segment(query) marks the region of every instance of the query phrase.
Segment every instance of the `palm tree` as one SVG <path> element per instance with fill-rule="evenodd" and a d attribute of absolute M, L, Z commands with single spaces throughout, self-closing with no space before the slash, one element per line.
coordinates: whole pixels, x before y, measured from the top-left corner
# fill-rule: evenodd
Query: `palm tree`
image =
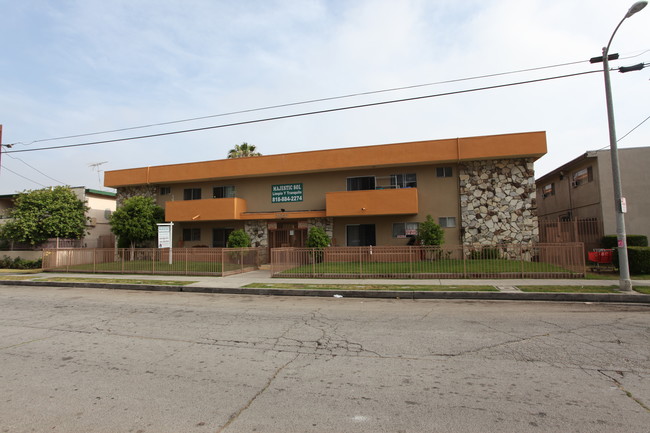
<path fill-rule="evenodd" d="M 246 157 L 261 156 L 261 153 L 257 152 L 255 145 L 251 145 L 245 142 L 240 145 L 235 145 L 235 147 L 228 152 L 228 159 L 241 158 Z"/>

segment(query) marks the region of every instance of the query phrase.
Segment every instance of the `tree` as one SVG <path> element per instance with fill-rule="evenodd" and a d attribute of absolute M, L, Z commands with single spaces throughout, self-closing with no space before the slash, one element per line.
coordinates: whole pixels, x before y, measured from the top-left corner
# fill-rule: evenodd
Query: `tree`
<path fill-rule="evenodd" d="M 427 215 L 425 221 L 419 225 L 417 239 L 421 245 L 439 246 L 444 243 L 444 232 L 440 226 L 436 223 L 434 221 L 431 215 Z"/>
<path fill-rule="evenodd" d="M 10 220 L 0 228 L 0 237 L 11 240 L 36 245 L 43 243 L 48 239 L 56 237 L 71 239 L 82 239 L 86 233 L 86 224 L 89 219 L 85 215 L 88 208 L 75 194 L 68 186 L 58 186 L 57 187 L 28 191 L 18 194 L 14 200 L 14 207 L 7 213 Z"/>
<path fill-rule="evenodd" d="M 311 253 L 315 262 L 319 263 L 323 261 L 324 255 L 323 248 L 330 246 L 330 239 L 323 228 L 318 226 L 314 226 L 310 228 L 307 239 L 307 247 L 315 249 Z"/>
<path fill-rule="evenodd" d="M 153 198 L 141 196 L 135 196 L 125 200 L 110 217 L 111 231 L 122 240 L 126 240 L 134 249 L 137 243 L 153 239 L 157 236 L 158 229 L 156 224 L 164 221 L 164 211 L 160 206 L 156 205 Z"/>
<path fill-rule="evenodd" d="M 245 142 L 240 145 L 235 145 L 235 147 L 229 151 L 228 155 L 228 159 L 231 159 L 247 157 L 261 156 L 261 153 L 257 152 L 255 145 L 251 145 Z"/>
<path fill-rule="evenodd" d="M 321 249 L 330 246 L 330 238 L 322 227 L 314 226 L 310 228 L 307 239 L 307 247 Z"/>
<path fill-rule="evenodd" d="M 251 246 L 251 241 L 248 235 L 242 229 L 238 229 L 231 232 L 228 237 L 227 244 L 227 248 L 246 248 Z"/>

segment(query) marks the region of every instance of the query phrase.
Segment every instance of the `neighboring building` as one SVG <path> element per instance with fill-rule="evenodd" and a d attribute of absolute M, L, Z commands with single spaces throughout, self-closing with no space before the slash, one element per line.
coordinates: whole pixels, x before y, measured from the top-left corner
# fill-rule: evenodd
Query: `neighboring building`
<path fill-rule="evenodd" d="M 546 222 L 567 221 L 574 222 L 578 235 L 576 240 L 585 242 L 587 250 L 598 247 L 603 234 L 616 235 L 616 226 L 612 171 L 610 154 L 608 150 L 589 151 L 543 176 L 536 181 L 538 201 L 538 216 L 542 224 L 542 239 L 548 241 L 565 241 L 567 230 L 557 229 L 560 225 L 549 224 L 548 239 L 544 239 Z M 650 169 L 650 147 L 619 149 L 619 162 L 623 195 L 626 199 L 627 209 L 625 216 L 627 234 L 650 235 Z"/>
<path fill-rule="evenodd" d="M 165 209 L 166 220 L 174 223 L 172 245 L 224 247 L 230 231 L 243 228 L 252 239 L 254 247 L 303 246 L 310 226 L 322 226 L 331 237 L 333 245 L 346 246 L 383 245 L 406 245 L 417 232 L 418 224 L 430 215 L 445 229 L 445 243 L 450 245 L 534 242 L 538 239 L 533 162 L 546 153 L 546 137 L 544 132 L 525 133 L 391 144 L 146 167 L 105 172 L 105 185 L 117 189 L 118 202 L 134 195 L 151 196 Z"/>
<path fill-rule="evenodd" d="M 87 189 L 83 187 L 73 187 L 72 190 L 89 208 L 86 214 L 90 219 L 87 226 L 87 234 L 83 240 L 83 246 L 90 248 L 110 248 L 114 246 L 115 238 L 111 231 L 109 219 L 111 215 L 116 209 L 116 193 L 106 191 L 91 189 Z"/>
<path fill-rule="evenodd" d="M 114 246 L 114 237 L 110 230 L 109 217 L 116 208 L 116 193 L 80 187 L 71 187 L 71 189 L 80 200 L 86 203 L 89 209 L 85 215 L 90 218 L 86 228 L 88 234 L 80 241 L 80 246 L 92 248 L 109 248 Z M 0 225 L 8 220 L 8 212 L 13 206 L 13 201 L 17 194 L 0 195 Z"/>

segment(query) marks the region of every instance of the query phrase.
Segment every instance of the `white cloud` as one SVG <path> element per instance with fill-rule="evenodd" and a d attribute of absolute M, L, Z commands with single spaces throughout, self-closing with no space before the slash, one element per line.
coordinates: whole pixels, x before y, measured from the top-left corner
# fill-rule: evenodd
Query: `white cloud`
<path fill-rule="evenodd" d="M 16 41 L 0 59 L 0 120 L 4 125 L 4 142 L 24 141 L 161 122 L 291 102 L 588 59 L 599 52 L 631 3 L 623 0 L 582 2 L 554 0 L 430 1 L 228 1 L 83 1 L 56 2 L 10 2 L 3 11 L 7 25 L 0 28 L 0 39 Z M 536 164 L 540 174 L 590 149 L 608 144 L 602 73 L 536 84 L 356 110 L 123 143 L 15 154 L 47 174 L 73 184 L 97 187 L 97 174 L 87 167 L 90 163 L 109 160 L 102 168 L 111 169 L 223 158 L 233 145 L 245 141 L 255 144 L 264 154 L 417 140 L 541 130 L 548 132 L 549 153 Z M 585 63 L 575 66 L 319 103 L 108 135 L 107 138 L 205 126 L 276 115 L 470 88 L 600 68 Z M 623 75 L 612 73 L 619 136 L 647 118 L 648 75 L 647 70 Z M 650 8 L 627 21 L 617 34 L 612 50 L 627 53 L 647 49 Z M 0 194 L 34 186 L 4 170 L 0 175 Z M 647 123 L 621 142 L 621 146 L 649 145 L 650 127 Z M 3 164 L 43 183 L 42 176 L 10 158 L 3 158 Z M 78 139 L 38 143 L 43 146 L 104 138 L 95 136 Z M 647 54 L 620 62 L 616 66 L 648 61 Z"/>

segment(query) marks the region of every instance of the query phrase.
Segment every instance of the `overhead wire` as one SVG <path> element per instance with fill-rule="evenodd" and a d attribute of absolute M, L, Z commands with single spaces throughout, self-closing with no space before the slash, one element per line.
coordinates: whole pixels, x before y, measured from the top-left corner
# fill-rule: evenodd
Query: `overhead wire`
<path fill-rule="evenodd" d="M 71 148 L 94 145 L 136 140 L 180 134 L 245 125 L 313 115 L 337 112 L 370 107 L 428 99 L 437 97 L 448 96 L 515 86 L 542 82 L 585 75 L 602 72 L 599 70 L 592 70 L 575 73 L 508 83 L 481 87 L 461 90 L 438 93 L 398 99 L 340 107 L 305 112 L 229 123 L 196 128 L 152 134 L 73 144 L 45 147 L 14 150 L 8 150 L 4 153 L 18 153 L 67 148 Z"/>
<path fill-rule="evenodd" d="M 18 176 L 26 180 L 34 183 L 43 187 L 48 187 L 45 185 L 41 184 L 41 183 L 34 180 L 26 177 L 10 169 L 3 165 L 2 169 L 10 172 L 17 176 Z"/>
<path fill-rule="evenodd" d="M 8 154 L 7 156 L 15 160 L 17 160 L 21 162 L 37 172 L 42 175 L 60 184 L 65 185 L 66 183 L 56 179 L 50 176 L 33 166 L 29 164 L 20 158 L 16 157 L 13 156 Z M 5 154 L 8 152 L 4 152 Z"/>
<path fill-rule="evenodd" d="M 329 101 L 390 92 L 406 90 L 444 84 L 483 79 L 534 71 L 569 66 L 588 62 L 588 60 L 582 60 L 550 65 L 522 69 L 504 72 L 487 74 L 413 85 L 397 87 L 371 91 L 353 93 L 349 94 L 308 100 L 267 106 L 228 112 L 210 115 L 157 123 L 95 132 L 71 135 L 42 139 L 34 140 L 27 143 L 19 142 L 11 143 L 14 144 L 31 145 L 36 143 L 50 141 L 76 138 L 141 129 L 215 118 L 261 111 Z M 635 57 L 641 54 L 625 57 L 627 58 Z"/>

